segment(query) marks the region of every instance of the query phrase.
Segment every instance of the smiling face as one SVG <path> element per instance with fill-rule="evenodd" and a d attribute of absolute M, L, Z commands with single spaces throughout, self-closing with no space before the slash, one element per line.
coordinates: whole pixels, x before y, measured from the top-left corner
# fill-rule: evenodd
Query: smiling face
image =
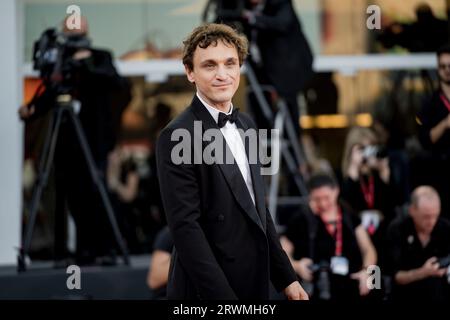
<path fill-rule="evenodd" d="M 189 81 L 195 84 L 199 95 L 210 105 L 224 112 L 228 112 L 230 107 L 231 101 L 239 85 L 240 75 L 240 69 L 238 53 L 234 46 L 219 40 L 216 45 L 213 43 L 204 49 L 197 46 L 194 53 L 193 60 L 193 66 L 192 70 L 185 64 L 185 70 Z"/>
<path fill-rule="evenodd" d="M 320 215 L 326 213 L 332 212 L 336 209 L 339 192 L 339 188 L 330 186 L 323 186 L 314 189 L 310 191 L 309 200 L 309 204 L 311 209 L 315 214 Z"/>

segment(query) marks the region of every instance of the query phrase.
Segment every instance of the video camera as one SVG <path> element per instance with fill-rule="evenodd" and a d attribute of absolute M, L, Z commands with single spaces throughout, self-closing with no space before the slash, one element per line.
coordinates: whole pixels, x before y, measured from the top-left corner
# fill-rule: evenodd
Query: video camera
<path fill-rule="evenodd" d="M 67 35 L 58 31 L 54 28 L 49 28 L 43 32 L 40 38 L 34 43 L 33 52 L 33 69 L 39 71 L 41 79 L 48 85 L 55 85 L 61 93 L 65 93 L 71 89 L 73 85 L 72 81 L 73 75 L 73 70 L 79 62 L 72 58 L 75 52 L 84 49 L 90 48 L 90 40 L 83 34 L 75 34 Z"/>

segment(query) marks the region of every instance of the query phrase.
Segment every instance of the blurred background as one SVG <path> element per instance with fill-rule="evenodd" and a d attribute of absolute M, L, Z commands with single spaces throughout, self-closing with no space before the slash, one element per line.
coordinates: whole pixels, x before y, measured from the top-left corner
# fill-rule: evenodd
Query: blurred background
<path fill-rule="evenodd" d="M 0 288 L 0 298 L 137 298 L 150 299 L 154 293 L 149 284 L 148 272 L 158 236 L 165 226 L 165 218 L 160 199 L 154 156 L 154 147 L 159 131 L 190 103 L 195 89 L 186 80 L 181 60 L 181 42 L 191 30 L 205 20 L 213 20 L 214 8 L 207 10 L 209 0 L 80 0 L 75 3 L 63 0 L 7 0 L 0 4 L 0 28 L 5 47 L 0 54 L 1 78 L 0 145 L 2 156 L 0 162 Z M 440 0 L 293 0 L 292 4 L 313 55 L 312 73 L 297 96 L 299 118 L 293 120 L 301 126 L 300 138 L 307 164 L 304 175 L 317 169 L 327 169 L 341 183 L 346 179 L 341 166 L 347 134 L 354 127 L 370 128 L 391 156 L 391 173 L 397 178 L 400 199 L 395 205 L 398 210 L 403 210 L 412 189 L 423 182 L 426 171 L 422 170 L 426 151 L 420 141 L 417 116 L 425 101 L 438 87 L 436 50 L 448 41 L 450 1 Z M 110 52 L 117 75 L 121 77 L 128 93 L 127 98 L 112 95 L 111 101 L 120 101 L 112 116 L 113 146 L 104 165 L 104 179 L 130 259 L 130 266 L 120 264 L 121 250 L 116 248 L 105 255 L 113 259 L 86 263 L 87 284 L 79 295 L 65 290 L 65 265 L 72 264 L 77 245 L 75 220 L 68 214 L 64 226 L 65 255 L 55 263 L 55 219 L 57 190 L 54 183 L 57 178 L 53 169 L 39 203 L 27 259 L 28 271 L 17 272 L 18 258 L 29 219 L 29 205 L 39 173 L 39 161 L 50 120 L 46 115 L 31 122 L 21 122 L 16 110 L 32 100 L 43 81 L 38 70 L 33 67 L 34 44 L 48 28 L 61 29 L 68 5 L 76 4 L 88 22 L 92 46 Z M 249 84 L 244 69 L 240 86 L 234 100 L 243 110 L 249 110 L 247 95 Z M 380 7 L 380 28 L 370 29 L 366 23 L 372 13 L 366 10 L 371 4 Z M 278 201 L 277 211 L 283 225 L 296 203 Z M 279 189 L 279 196 L 295 196 L 287 183 Z M 126 189 L 125 193 L 111 186 L 118 179 Z M 100 238 L 104 235 L 99 231 L 96 237 Z M 106 275 L 101 280 L 97 274 Z"/>

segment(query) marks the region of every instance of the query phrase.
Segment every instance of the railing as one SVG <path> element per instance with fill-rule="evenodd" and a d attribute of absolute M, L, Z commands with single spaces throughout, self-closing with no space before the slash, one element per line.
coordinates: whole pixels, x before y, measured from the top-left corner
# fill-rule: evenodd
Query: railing
<path fill-rule="evenodd" d="M 374 54 L 362 55 L 316 56 L 314 63 L 314 70 L 317 72 L 337 72 L 351 76 L 361 70 L 397 70 L 420 69 L 435 69 L 437 65 L 436 57 L 434 53 L 417 53 L 413 54 Z M 153 59 L 144 61 L 123 61 L 117 60 L 116 65 L 120 73 L 125 76 L 144 76 L 148 82 L 164 82 L 171 75 L 184 75 L 184 67 L 179 59 Z M 38 77 L 37 72 L 32 69 L 32 63 L 26 63 L 23 68 L 23 77 Z M 245 74 L 245 67 L 243 71 Z"/>

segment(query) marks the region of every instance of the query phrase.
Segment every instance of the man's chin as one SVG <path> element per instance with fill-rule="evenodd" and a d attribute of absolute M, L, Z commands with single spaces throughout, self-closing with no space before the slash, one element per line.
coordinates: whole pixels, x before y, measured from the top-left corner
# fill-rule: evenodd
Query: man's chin
<path fill-rule="evenodd" d="M 219 103 L 224 103 L 228 102 L 232 100 L 233 95 L 229 94 L 218 94 L 214 96 L 214 100 Z"/>

